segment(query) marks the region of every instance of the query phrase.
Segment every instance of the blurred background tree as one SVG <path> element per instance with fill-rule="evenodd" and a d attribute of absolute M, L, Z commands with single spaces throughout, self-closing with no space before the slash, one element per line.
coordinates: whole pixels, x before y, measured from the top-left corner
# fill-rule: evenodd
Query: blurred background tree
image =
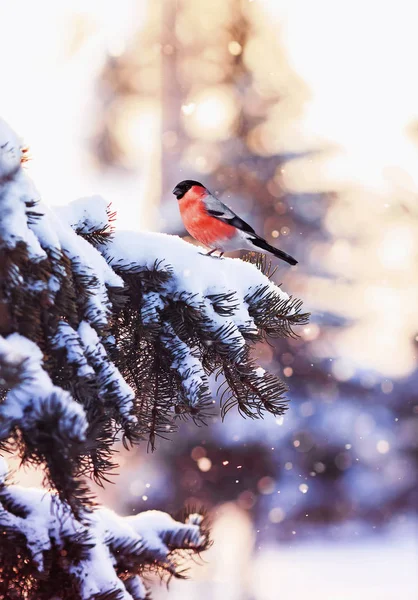
<path fill-rule="evenodd" d="M 215 505 L 220 501 L 235 500 L 258 517 L 267 537 L 290 537 L 297 523 L 301 533 L 309 533 L 313 524 L 334 524 L 333 533 L 339 536 L 340 524 L 359 517 L 375 525 L 393 517 L 394 512 L 413 510 L 414 480 L 407 474 L 416 470 L 412 398 L 408 396 L 409 383 L 392 381 L 391 377 L 414 373 L 414 317 L 403 315 L 413 303 L 406 264 L 417 251 L 407 209 L 403 202 L 396 206 L 383 202 L 380 194 L 363 188 L 362 182 L 339 181 L 327 174 L 328 167 L 343 162 L 341 150 L 322 139 L 298 135 L 312 92 L 290 63 L 278 26 L 265 6 L 240 0 L 182 1 L 151 5 L 144 31 L 139 31 L 126 52 L 116 58 L 110 57 L 103 70 L 99 85 L 108 92 L 102 105 L 100 134 L 94 138 L 94 155 L 102 157 L 102 167 L 142 163 L 141 152 L 134 152 L 126 130 L 141 130 L 145 102 L 160 114 L 161 146 L 156 152 L 159 161 L 153 194 L 161 184 L 160 218 L 168 231 L 184 234 L 170 191 L 183 176 L 203 180 L 236 210 L 256 225 L 272 243 L 279 237 L 301 262 L 297 270 L 280 273 L 297 290 L 305 290 L 315 311 L 313 323 L 305 328 L 303 343 L 290 339 L 259 350 L 264 366 L 285 364 L 283 372 L 299 399 L 280 431 L 274 422 L 269 444 L 260 441 L 260 430 L 250 421 L 238 439 L 247 443 L 233 443 L 234 418 L 229 421 L 230 439 L 207 433 L 184 437 L 184 448 L 167 449 L 173 472 L 185 471 L 184 480 L 171 479 L 173 502 L 202 500 Z M 394 340 L 401 340 L 396 361 L 390 350 Z M 235 481 L 237 465 L 241 467 L 239 487 Z M 366 490 L 372 485 L 374 492 L 372 504 Z M 263 423 L 263 431 L 268 431 L 271 424 Z"/>

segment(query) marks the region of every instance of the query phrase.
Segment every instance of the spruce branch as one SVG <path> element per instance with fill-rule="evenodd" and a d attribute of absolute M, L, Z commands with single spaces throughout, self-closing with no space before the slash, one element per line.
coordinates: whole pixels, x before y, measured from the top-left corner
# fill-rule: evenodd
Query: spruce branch
<path fill-rule="evenodd" d="M 282 414 L 286 407 L 286 386 L 280 379 L 257 368 L 251 357 L 251 344 L 266 337 L 295 336 L 295 327 L 307 321 L 299 300 L 292 299 L 269 279 L 270 268 L 265 261 L 257 259 L 256 265 L 238 260 L 210 258 L 175 236 L 114 231 L 115 214 L 103 199 L 97 196 L 82 198 L 54 211 L 44 206 L 26 173 L 21 168 L 19 142 L 4 123 L 0 133 L 9 139 L 0 158 L 0 247 L 2 253 L 0 295 L 0 334 L 11 350 L 36 356 L 36 375 L 31 363 L 30 385 L 39 390 L 37 401 L 27 398 L 28 372 L 23 376 L 24 382 L 3 389 L 1 444 L 7 448 L 13 439 L 24 461 L 46 464 L 51 485 L 78 510 L 72 482 L 79 474 L 90 474 L 100 483 L 114 466 L 111 458 L 113 439 L 120 434 L 127 445 L 147 438 L 153 448 L 157 436 L 165 436 L 176 429 L 176 419 L 191 417 L 196 423 L 205 423 L 212 407 L 209 376 L 222 373 L 228 386 L 222 400 L 223 416 L 235 405 L 245 416 L 262 417 L 264 413 Z M 27 410 L 11 417 L 8 408 L 19 392 Z M 71 424 L 72 413 L 80 433 L 71 437 L 70 428 L 54 427 L 63 420 Z M 58 482 L 60 470 L 67 475 Z M 37 432 L 43 422 L 41 439 Z"/>
<path fill-rule="evenodd" d="M 195 513 L 187 516 L 184 523 L 176 521 L 167 514 L 157 511 L 147 511 L 131 517 L 122 517 L 107 508 L 99 507 L 82 515 L 82 520 L 77 520 L 67 504 L 63 503 L 54 495 L 43 490 L 26 488 L 11 484 L 8 480 L 6 462 L 0 458 L 0 597 L 9 599 L 50 600 L 59 594 L 60 600 L 95 600 L 105 598 L 113 600 L 143 600 L 149 597 L 143 578 L 150 570 L 170 577 L 184 577 L 184 556 L 203 552 L 211 544 L 203 517 Z"/>
<path fill-rule="evenodd" d="M 267 337 L 295 336 L 295 328 L 308 320 L 299 300 L 291 298 L 269 279 L 269 268 L 264 261 L 253 264 L 235 259 L 210 258 L 175 236 L 114 231 L 115 214 L 101 197 L 83 198 L 55 211 L 44 206 L 21 164 L 25 156 L 21 141 L 0 119 L 0 450 L 17 452 L 22 462 L 42 466 L 49 491 L 24 489 L 8 484 L 4 476 L 0 488 L 0 583 L 12 598 L 51 599 L 58 588 L 63 600 L 83 599 L 98 600 L 143 599 L 147 593 L 142 580 L 144 570 L 154 569 L 178 577 L 182 575 L 182 555 L 205 550 L 209 541 L 199 515 L 191 515 L 185 524 L 176 523 L 167 514 L 146 513 L 125 519 L 95 505 L 83 478 L 89 475 L 102 485 L 115 465 L 112 459 L 115 439 L 121 439 L 126 447 L 145 439 L 153 449 L 157 436 L 165 437 L 175 430 L 178 418 L 191 418 L 197 423 L 205 423 L 213 405 L 209 382 L 211 375 L 224 377 L 224 393 L 220 401 L 223 416 L 236 405 L 242 415 L 257 419 L 266 413 L 281 414 L 286 410 L 286 386 L 280 379 L 258 367 L 251 356 L 251 345 Z"/>

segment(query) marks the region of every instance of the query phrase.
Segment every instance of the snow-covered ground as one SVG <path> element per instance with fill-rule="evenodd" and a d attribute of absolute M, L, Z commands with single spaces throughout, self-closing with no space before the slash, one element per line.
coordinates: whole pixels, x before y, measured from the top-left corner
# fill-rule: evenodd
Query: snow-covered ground
<path fill-rule="evenodd" d="M 404 539 L 388 538 L 377 540 L 361 540 L 357 543 L 348 545 L 334 544 L 304 544 L 290 548 L 273 548 L 263 551 L 256 562 L 253 581 L 257 600 L 272 600 L 278 598 L 285 600 L 308 598 L 314 600 L 394 600 L 398 598 L 409 600 L 417 598 L 418 591 L 417 566 L 417 542 L 411 537 Z"/>

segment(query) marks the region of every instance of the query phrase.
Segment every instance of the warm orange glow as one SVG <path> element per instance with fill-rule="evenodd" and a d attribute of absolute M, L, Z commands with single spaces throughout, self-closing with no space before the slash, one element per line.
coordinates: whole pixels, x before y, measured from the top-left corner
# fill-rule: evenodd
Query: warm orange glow
<path fill-rule="evenodd" d="M 418 284 L 415 274 L 418 255 L 418 222 L 414 199 L 418 190 L 418 150 L 413 132 L 418 116 L 418 81 L 412 74 L 415 70 L 414 57 L 418 49 L 418 41 L 413 29 L 416 13 L 415 3 L 402 3 L 402 11 L 396 3 L 380 3 L 377 12 L 375 3 L 339 2 L 324 0 L 317 2 L 264 0 L 263 5 L 281 30 L 291 64 L 307 86 L 304 93 L 300 87 L 289 88 L 289 98 L 303 106 L 303 111 L 279 122 L 280 103 L 276 115 L 280 133 L 277 145 L 283 150 L 321 150 L 315 154 L 291 160 L 282 171 L 283 182 L 289 190 L 296 192 L 338 192 L 326 215 L 326 226 L 335 241 L 312 248 L 311 263 L 318 262 L 338 278 L 336 284 L 319 278 L 309 280 L 308 291 L 319 309 L 332 311 L 338 305 L 338 312 L 355 322 L 332 339 L 334 348 L 342 360 L 334 366 L 336 379 L 347 380 L 357 367 L 374 369 L 389 376 L 405 376 L 416 368 L 415 350 L 412 342 L 418 320 L 418 306 L 414 298 Z M 322 345 L 318 352 L 328 352 Z"/>
<path fill-rule="evenodd" d="M 215 141 L 227 138 L 231 133 L 231 129 L 236 118 L 238 106 L 233 88 L 228 86 L 217 86 L 212 88 L 206 88 L 194 95 L 192 102 L 183 106 L 184 121 L 186 129 L 192 137 L 210 141 Z"/>

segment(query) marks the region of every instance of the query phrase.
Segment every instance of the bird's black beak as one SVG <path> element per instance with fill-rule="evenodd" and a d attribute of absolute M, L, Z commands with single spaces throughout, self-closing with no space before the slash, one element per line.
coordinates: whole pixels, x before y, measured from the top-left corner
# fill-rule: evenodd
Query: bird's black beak
<path fill-rule="evenodd" d="M 184 195 L 184 191 L 179 187 L 181 186 L 176 186 L 173 190 L 173 192 L 172 193 L 177 197 L 175 198 L 179 199 Z"/>

